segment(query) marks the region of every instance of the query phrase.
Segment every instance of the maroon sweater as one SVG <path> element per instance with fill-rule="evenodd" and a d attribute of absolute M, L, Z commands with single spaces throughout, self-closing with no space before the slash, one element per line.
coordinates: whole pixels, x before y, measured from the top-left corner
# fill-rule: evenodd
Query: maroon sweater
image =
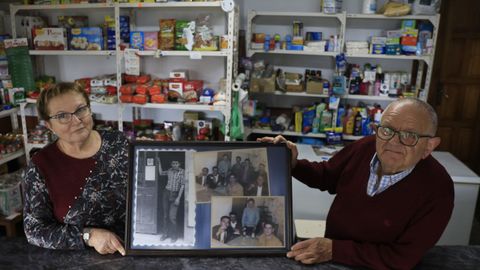
<path fill-rule="evenodd" d="M 306 160 L 299 160 L 293 171 L 293 176 L 310 187 L 319 189 L 336 195 L 327 217 L 325 237 L 333 240 L 333 262 L 379 269 L 410 269 L 416 265 L 427 250 L 435 245 L 449 221 L 453 209 L 454 195 L 453 181 L 443 166 L 431 156 L 420 161 L 408 176 L 379 194 L 372 197 L 367 195 L 367 184 L 369 176 L 369 164 L 375 152 L 375 136 L 370 136 L 348 146 L 334 156 L 327 162 L 310 162 Z"/>
<path fill-rule="evenodd" d="M 82 159 L 78 159 L 67 155 L 60 150 L 56 143 L 52 143 L 44 148 L 44 149 L 32 157 L 32 162 L 37 165 L 41 174 L 45 179 L 46 184 L 52 205 L 55 217 L 60 223 L 64 223 L 64 217 L 82 192 L 86 182 L 86 178 L 90 175 L 95 164 L 95 161 L 93 157 Z"/>

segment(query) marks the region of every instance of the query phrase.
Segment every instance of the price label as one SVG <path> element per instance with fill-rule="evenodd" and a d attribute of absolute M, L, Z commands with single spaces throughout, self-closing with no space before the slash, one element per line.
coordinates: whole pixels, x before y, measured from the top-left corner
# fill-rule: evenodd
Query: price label
<path fill-rule="evenodd" d="M 202 54 L 199 52 L 191 52 L 190 55 L 190 59 L 195 60 L 201 60 L 202 58 Z"/>

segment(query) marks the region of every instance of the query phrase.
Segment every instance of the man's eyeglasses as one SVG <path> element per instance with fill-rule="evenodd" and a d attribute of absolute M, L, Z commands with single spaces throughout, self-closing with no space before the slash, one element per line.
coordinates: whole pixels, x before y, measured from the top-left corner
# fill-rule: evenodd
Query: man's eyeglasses
<path fill-rule="evenodd" d="M 74 115 L 78 118 L 76 119 L 81 119 L 87 116 L 91 115 L 91 110 L 89 106 L 85 105 L 80 107 L 77 110 L 72 113 L 65 112 L 59 113 L 55 115 L 49 117 L 49 119 L 54 119 L 58 120 L 61 124 L 67 124 L 71 122 L 73 115 Z"/>
<path fill-rule="evenodd" d="M 416 133 L 412 132 L 404 131 L 398 131 L 388 127 L 380 126 L 381 125 L 377 126 L 377 137 L 383 140 L 388 141 L 393 138 L 396 134 L 398 134 L 400 143 L 406 146 L 410 146 L 411 147 L 415 146 L 418 142 L 420 138 L 434 138 L 434 136 L 426 135 L 420 135 Z"/>

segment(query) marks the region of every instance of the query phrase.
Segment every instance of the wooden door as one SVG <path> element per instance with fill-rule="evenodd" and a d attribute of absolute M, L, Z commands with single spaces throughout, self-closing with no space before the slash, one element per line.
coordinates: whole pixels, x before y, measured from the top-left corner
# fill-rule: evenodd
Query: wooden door
<path fill-rule="evenodd" d="M 146 157 L 141 152 L 140 156 L 137 191 L 136 220 L 136 228 L 135 232 L 140 233 L 157 234 L 158 220 L 157 216 L 158 208 L 157 210 L 158 191 L 157 184 L 158 186 L 157 168 L 154 164 L 154 157 L 149 152 Z"/>
<path fill-rule="evenodd" d="M 461 0 L 451 1 L 442 1 L 440 30 L 437 45 L 436 55 L 429 98 L 429 103 L 435 107 L 439 117 L 439 126 L 438 135 L 443 139 L 437 150 L 451 152 L 470 168 L 480 175 L 480 12 L 480 0 Z"/>

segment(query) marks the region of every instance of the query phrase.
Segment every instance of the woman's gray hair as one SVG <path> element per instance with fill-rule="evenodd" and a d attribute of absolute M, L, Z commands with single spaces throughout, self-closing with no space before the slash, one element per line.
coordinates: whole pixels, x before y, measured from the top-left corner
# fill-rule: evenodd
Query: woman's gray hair
<path fill-rule="evenodd" d="M 385 110 L 386 110 L 391 107 L 399 105 L 407 104 L 411 104 L 417 107 L 417 108 L 421 108 L 426 111 L 429 118 L 431 126 L 431 130 L 432 134 L 429 135 L 435 136 L 438 126 L 438 119 L 437 114 L 432 106 L 426 102 L 416 98 L 402 98 L 396 100 L 389 104 Z"/>

